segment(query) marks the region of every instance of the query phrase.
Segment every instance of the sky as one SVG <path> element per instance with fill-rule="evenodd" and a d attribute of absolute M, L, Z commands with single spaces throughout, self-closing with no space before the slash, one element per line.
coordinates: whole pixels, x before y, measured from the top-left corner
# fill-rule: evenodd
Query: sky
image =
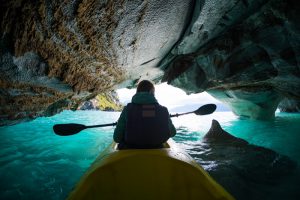
<path fill-rule="evenodd" d="M 171 112 L 178 112 L 191 111 L 188 109 L 196 109 L 202 105 L 212 103 L 222 105 L 222 103 L 211 96 L 208 93 L 204 92 L 198 94 L 194 94 L 188 95 L 182 90 L 169 85 L 165 83 L 159 85 L 155 85 L 155 96 L 160 104 L 167 107 Z M 137 89 L 118 89 L 117 92 L 119 96 L 121 103 L 125 105 L 130 102 L 132 97 L 135 93 Z"/>

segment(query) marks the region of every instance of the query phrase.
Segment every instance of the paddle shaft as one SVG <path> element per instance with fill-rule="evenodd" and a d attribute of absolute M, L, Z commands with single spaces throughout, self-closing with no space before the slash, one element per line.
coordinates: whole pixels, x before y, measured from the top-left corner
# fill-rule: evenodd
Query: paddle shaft
<path fill-rule="evenodd" d="M 105 124 L 97 125 L 87 126 L 84 128 L 95 128 L 100 127 L 113 126 L 117 125 L 117 122 L 113 123 Z"/>
<path fill-rule="evenodd" d="M 170 115 L 171 119 L 173 117 L 176 117 L 188 114 L 194 113 L 194 111 L 192 112 L 190 112 L 178 114 L 178 113 Z"/>
<path fill-rule="evenodd" d="M 85 129 L 90 128 L 105 127 L 109 126 L 113 126 L 117 125 L 117 122 L 113 123 L 87 126 L 80 124 L 76 124 L 72 123 L 68 124 L 57 124 L 53 126 L 53 128 L 54 132 L 58 135 L 64 136 L 73 135 Z M 183 113 L 179 114 L 177 113 L 169 116 L 172 117 L 176 117 L 184 115 L 193 113 L 197 115 L 205 115 L 210 114 L 214 112 L 216 108 L 216 105 L 214 104 L 207 104 L 200 107 L 200 108 L 194 111 L 190 112 Z"/>
<path fill-rule="evenodd" d="M 97 125 L 85 126 L 85 128 L 95 128 L 102 127 L 113 126 L 117 125 L 117 122 L 113 123 L 105 124 Z M 169 116 L 172 118 L 172 117 L 176 117 L 188 114 L 195 113 L 193 112 L 186 112 L 188 113 L 183 113 L 179 114 L 177 113 Z"/>
<path fill-rule="evenodd" d="M 117 125 L 117 122 L 113 122 L 115 123 L 104 124 L 98 125 L 85 126 L 85 130 L 87 128 L 95 128 L 102 127 L 113 126 Z M 183 115 L 194 113 L 195 112 L 186 112 L 188 113 L 183 113 L 179 114 L 177 113 L 169 116 L 172 118 L 173 117 L 177 117 Z"/>

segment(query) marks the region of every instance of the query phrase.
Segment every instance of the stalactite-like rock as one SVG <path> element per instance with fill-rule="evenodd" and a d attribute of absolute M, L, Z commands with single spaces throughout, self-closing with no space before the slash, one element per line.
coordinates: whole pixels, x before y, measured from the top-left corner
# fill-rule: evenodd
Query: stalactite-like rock
<path fill-rule="evenodd" d="M 236 114 L 257 119 L 268 119 L 272 118 L 279 102 L 285 98 L 295 102 L 300 101 L 300 70 L 299 66 L 300 38 L 299 15 L 300 5 L 297 0 L 245 0 L 241 1 L 231 0 L 224 1 L 210 0 L 173 0 L 161 1 L 157 0 L 143 1 L 120 0 L 116 1 L 75 0 L 33 1 L 22 0 L 16 1 L 8 0 L 0 2 L 0 103 L 0 125 L 12 123 L 41 116 L 52 115 L 64 109 L 76 109 L 80 103 L 94 97 L 100 93 L 105 93 L 121 87 L 133 87 L 140 79 L 149 79 L 157 83 L 166 81 L 170 84 L 183 89 L 188 93 L 196 93 L 207 91 L 229 105 Z"/>

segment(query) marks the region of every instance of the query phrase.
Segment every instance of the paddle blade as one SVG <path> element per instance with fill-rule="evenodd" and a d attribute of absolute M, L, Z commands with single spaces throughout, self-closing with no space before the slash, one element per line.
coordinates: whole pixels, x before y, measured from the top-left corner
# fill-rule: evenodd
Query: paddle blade
<path fill-rule="evenodd" d="M 216 109 L 217 106 L 214 104 L 207 104 L 202 106 L 194 112 L 196 115 L 205 115 L 213 113 Z"/>
<path fill-rule="evenodd" d="M 79 124 L 69 123 L 71 124 L 57 124 L 53 126 L 53 128 L 54 132 L 58 135 L 63 136 L 73 135 L 85 129 L 86 127 L 85 125 Z"/>

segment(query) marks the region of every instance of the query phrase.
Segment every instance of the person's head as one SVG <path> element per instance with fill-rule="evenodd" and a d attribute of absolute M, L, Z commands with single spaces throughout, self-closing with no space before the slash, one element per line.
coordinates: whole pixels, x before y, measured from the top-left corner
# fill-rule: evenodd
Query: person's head
<path fill-rule="evenodd" d="M 139 92 L 146 92 L 153 93 L 154 95 L 155 89 L 153 83 L 147 80 L 142 80 L 144 81 L 139 82 L 139 84 L 138 84 L 136 92 L 138 93 Z"/>

